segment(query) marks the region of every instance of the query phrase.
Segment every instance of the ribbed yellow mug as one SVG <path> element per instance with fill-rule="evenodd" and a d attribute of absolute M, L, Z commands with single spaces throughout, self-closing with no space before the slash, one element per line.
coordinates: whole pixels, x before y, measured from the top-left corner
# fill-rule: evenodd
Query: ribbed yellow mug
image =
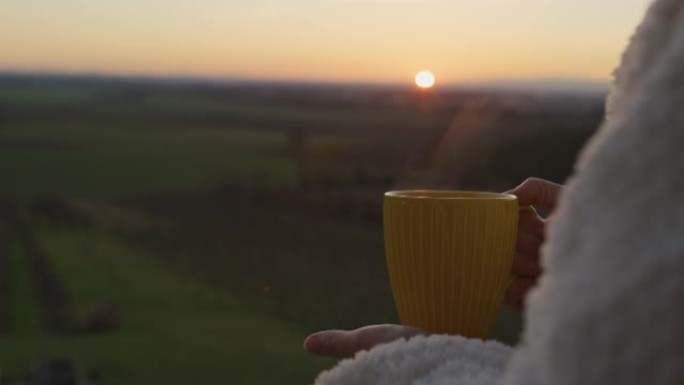
<path fill-rule="evenodd" d="M 478 192 L 416 190 L 386 192 L 384 198 L 384 229 L 387 265 L 397 311 L 402 324 L 418 327 L 433 333 L 457 334 L 473 338 L 487 338 L 496 320 L 506 289 L 510 282 L 514 251 L 517 237 L 518 209 L 517 199 L 514 195 Z"/>

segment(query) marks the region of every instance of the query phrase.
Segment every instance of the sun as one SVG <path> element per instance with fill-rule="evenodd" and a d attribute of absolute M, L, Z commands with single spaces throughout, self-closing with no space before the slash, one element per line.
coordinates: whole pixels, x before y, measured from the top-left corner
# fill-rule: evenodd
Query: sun
<path fill-rule="evenodd" d="M 417 73 L 415 77 L 415 83 L 419 88 L 426 89 L 433 87 L 435 83 L 435 76 L 429 71 L 424 70 Z"/>

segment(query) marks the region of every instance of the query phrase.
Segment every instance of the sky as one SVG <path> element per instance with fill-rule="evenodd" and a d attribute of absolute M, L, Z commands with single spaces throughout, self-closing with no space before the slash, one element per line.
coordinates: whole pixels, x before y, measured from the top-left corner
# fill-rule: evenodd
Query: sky
<path fill-rule="evenodd" d="M 258 80 L 391 83 L 410 82 L 419 70 L 430 69 L 441 83 L 456 83 L 511 79 L 575 79 L 608 80 L 630 36 L 648 5 L 648 0 L 203 0 L 194 1 L 163 0 L 0 0 L 0 71 L 37 71 L 131 75 L 179 76 Z"/>

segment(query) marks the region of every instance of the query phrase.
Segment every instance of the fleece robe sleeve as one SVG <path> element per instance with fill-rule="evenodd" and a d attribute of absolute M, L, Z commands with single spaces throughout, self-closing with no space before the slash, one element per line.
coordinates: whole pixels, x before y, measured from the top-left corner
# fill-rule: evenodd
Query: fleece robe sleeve
<path fill-rule="evenodd" d="M 359 352 L 353 359 L 344 360 L 334 368 L 321 374 L 316 381 L 316 385 L 438 385 L 445 384 L 482 385 L 494 383 L 503 370 L 512 349 L 497 342 L 468 339 L 457 336 L 434 335 L 429 337 L 419 336 L 408 340 L 402 339 L 376 347 L 370 351 Z"/>

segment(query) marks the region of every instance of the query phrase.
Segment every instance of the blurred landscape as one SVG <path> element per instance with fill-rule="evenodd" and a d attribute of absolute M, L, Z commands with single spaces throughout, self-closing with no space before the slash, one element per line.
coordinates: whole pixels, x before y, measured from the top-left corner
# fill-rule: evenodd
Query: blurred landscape
<path fill-rule="evenodd" d="M 382 230 L 382 192 L 392 189 L 427 188 L 505 191 L 533 175 L 562 183 L 572 170 L 576 154 L 602 121 L 604 92 L 598 89 L 521 87 L 448 87 L 424 90 L 398 86 L 233 82 L 185 79 L 162 79 L 13 74 L 0 74 L 0 364 L 3 383 L 37 383 L 45 373 L 76 373 L 83 383 L 122 384 L 173 384 L 206 383 L 229 378 L 233 384 L 305 384 L 334 362 L 308 356 L 300 347 L 306 334 L 320 329 L 356 327 L 371 323 L 396 322 L 384 261 Z M 503 311 L 495 336 L 508 343 L 515 343 L 522 321 Z"/>

